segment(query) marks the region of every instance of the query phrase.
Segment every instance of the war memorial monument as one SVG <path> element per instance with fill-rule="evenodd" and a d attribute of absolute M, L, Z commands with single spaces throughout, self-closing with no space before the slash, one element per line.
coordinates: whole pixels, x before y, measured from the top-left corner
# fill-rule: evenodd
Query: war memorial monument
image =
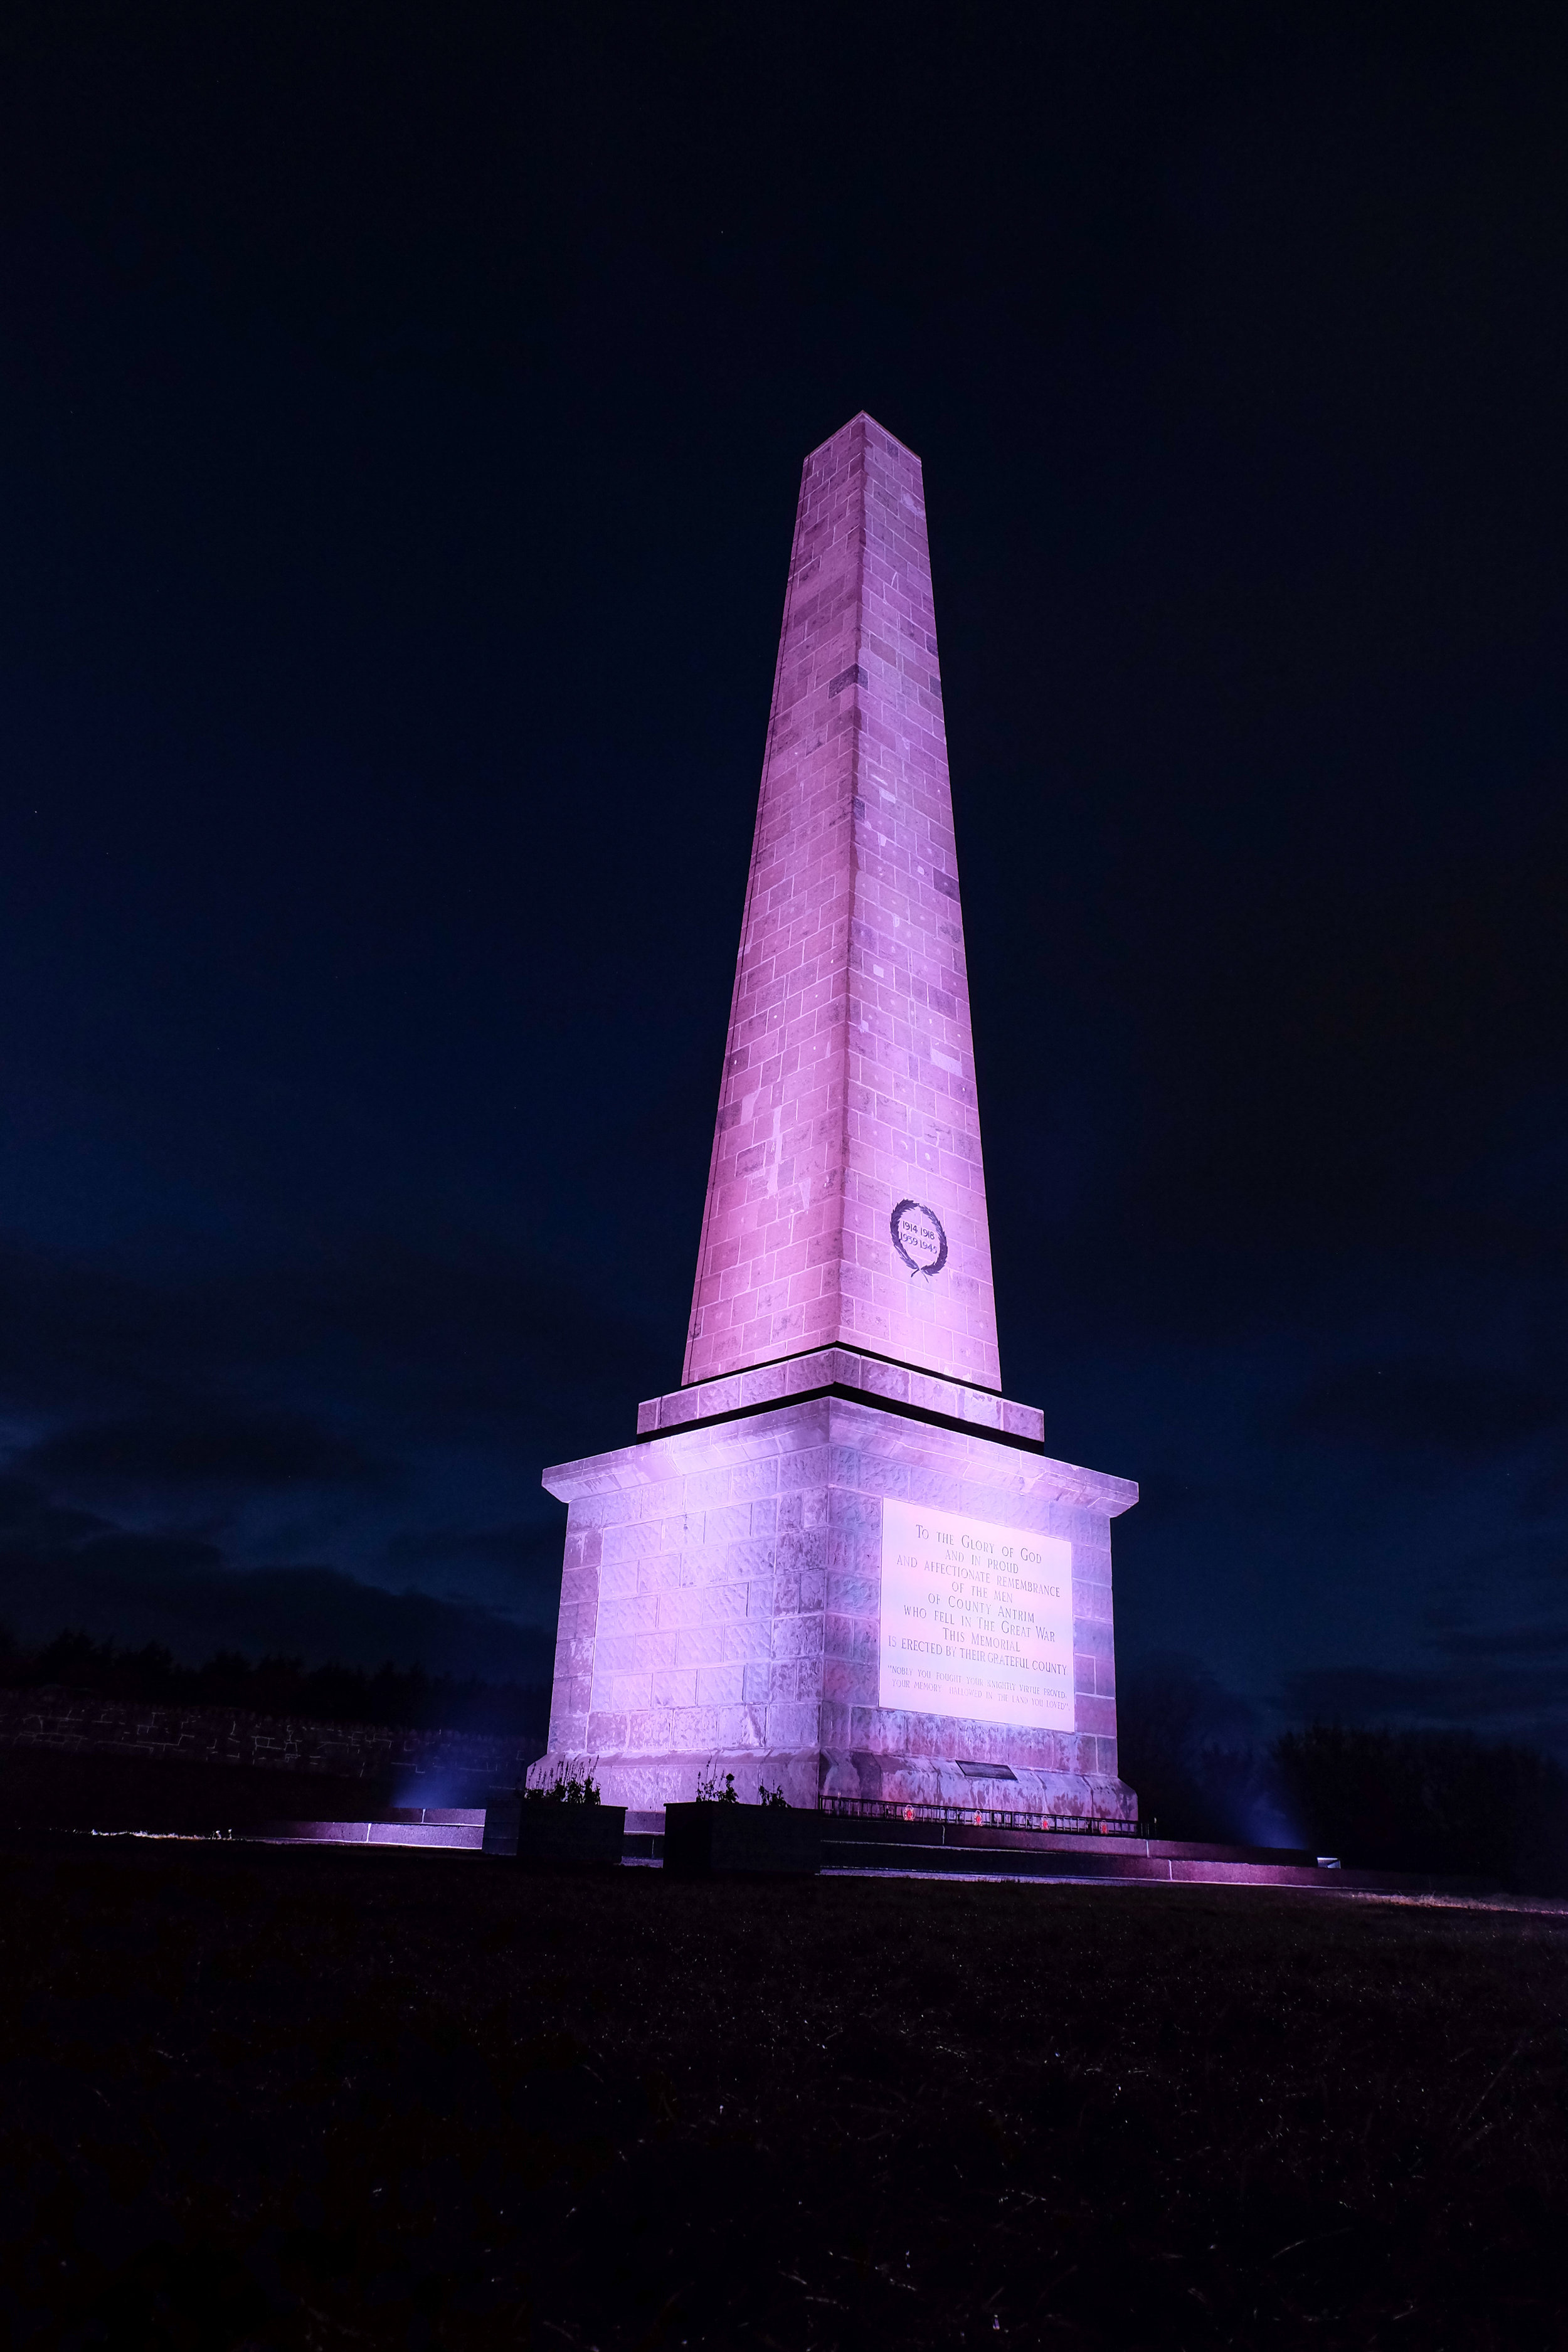
<path fill-rule="evenodd" d="M 532 1780 L 594 1759 L 602 1792 L 637 1825 L 730 1771 L 743 1801 L 779 1784 L 797 1808 L 828 1798 L 999 1808 L 1033 1821 L 1131 1822 L 1137 1799 L 1117 1776 L 1110 1522 L 1138 1499 L 1134 1483 L 1050 1458 L 1040 1412 L 1002 1393 L 963 927 L 921 461 L 863 414 L 808 457 L 803 471 L 681 1387 L 639 1406 L 635 1444 L 545 1471 L 543 1485 L 569 1507 L 548 1753 Z"/>

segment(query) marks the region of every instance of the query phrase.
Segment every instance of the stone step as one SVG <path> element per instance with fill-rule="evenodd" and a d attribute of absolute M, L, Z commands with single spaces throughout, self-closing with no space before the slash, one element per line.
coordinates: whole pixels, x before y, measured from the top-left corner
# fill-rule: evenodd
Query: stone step
<path fill-rule="evenodd" d="M 280 1821 L 266 1822 L 246 1834 L 250 1841 L 281 1844 L 327 1843 L 431 1847 L 479 1851 L 482 1845 L 485 1809 L 407 1808 L 389 1810 L 376 1819 L 358 1821 Z"/>
<path fill-rule="evenodd" d="M 1291 1887 L 1333 1894 L 1372 1893 L 1476 1895 L 1498 1891 L 1485 1882 L 1462 1877 L 1344 1868 L 1332 1859 L 1293 1849 L 1238 1846 L 1122 1836 L 1014 1831 L 985 1824 L 842 1818 L 822 1815 L 822 1867 L 828 1872 L 1047 1878 L 1079 1881 Z M 478 1853 L 482 1847 L 485 1816 L 482 1809 L 394 1809 L 374 1821 L 275 1821 L 250 1833 L 258 1842 L 429 1847 Z M 647 1811 L 627 1815 L 622 1856 L 627 1863 L 663 1863 L 663 1811 Z"/>

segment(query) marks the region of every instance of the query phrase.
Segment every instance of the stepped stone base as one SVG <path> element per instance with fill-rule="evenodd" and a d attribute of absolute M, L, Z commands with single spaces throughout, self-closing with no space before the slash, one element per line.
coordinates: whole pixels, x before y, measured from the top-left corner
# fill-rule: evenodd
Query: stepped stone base
<path fill-rule="evenodd" d="M 529 1776 L 537 1783 L 591 1760 L 605 1799 L 642 1816 L 695 1797 L 699 1780 L 732 1774 L 742 1801 L 780 1784 L 792 1805 L 811 1806 L 824 1794 L 918 1803 L 975 1803 L 1090 1820 L 1134 1820 L 1136 1797 L 1117 1777 L 1110 1521 L 1137 1499 L 1133 1484 L 1048 1458 L 1028 1410 L 947 1381 L 939 1406 L 887 1394 L 889 1367 L 836 1349 L 783 1372 L 744 1376 L 773 1393 L 700 1399 L 720 1410 L 691 1415 L 689 1391 L 641 1408 L 638 1444 L 546 1471 L 544 1486 L 570 1505 L 549 1750 Z M 881 1705 L 884 1505 L 914 1505 L 1071 1544 L 1071 1704 L 1064 1728 L 1026 1727 Z"/>
<path fill-rule="evenodd" d="M 728 1749 L 651 1754 L 596 1754 L 595 1773 L 605 1801 L 621 1804 L 650 1822 L 669 1803 L 689 1801 L 700 1780 L 734 1778 L 737 1797 L 743 1804 L 758 1803 L 762 1790 L 782 1786 L 791 1806 L 815 1807 L 821 1796 L 858 1798 L 899 1804 L 1007 1810 L 1024 1818 L 1131 1822 L 1137 1818 L 1136 1795 L 1113 1776 L 1016 1768 L 1014 1780 L 1004 1785 L 980 1782 L 962 1770 L 956 1758 L 736 1748 Z M 528 1775 L 533 1785 L 547 1785 L 560 1765 L 573 1766 L 587 1759 L 578 1751 L 557 1753 L 553 1748 Z M 987 1726 L 987 1747 L 993 1752 L 1012 1735 Z"/>
<path fill-rule="evenodd" d="M 1173 1841 L 1123 1834 L 1077 1835 L 1012 1831 L 996 1826 L 823 1816 L 822 1861 L 828 1870 L 1061 1879 L 1128 1883 L 1292 1888 L 1332 1895 L 1360 1894 L 1482 1895 L 1499 1891 L 1480 1880 L 1341 1867 L 1339 1861 L 1301 1851 Z"/>

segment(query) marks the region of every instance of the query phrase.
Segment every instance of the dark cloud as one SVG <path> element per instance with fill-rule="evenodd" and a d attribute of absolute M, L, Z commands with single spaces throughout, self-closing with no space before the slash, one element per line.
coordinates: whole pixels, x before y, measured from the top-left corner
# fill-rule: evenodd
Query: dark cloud
<path fill-rule="evenodd" d="M 459 1608 L 473 1604 L 526 1622 L 552 1623 L 561 1559 L 560 1510 L 539 1491 L 539 1466 L 632 1435 L 636 1398 L 668 1379 L 640 1329 L 581 1286 L 530 1269 L 513 1253 L 452 1243 L 442 1255 L 360 1239 L 332 1254 L 258 1266 L 174 1266 L 162 1275 L 15 1246 L 0 1252 L 0 1401 L 26 1436 L 9 1465 L 58 1511 L 73 1505 L 102 1506 L 121 1537 L 166 1541 L 170 1525 L 223 1538 L 223 1571 L 331 1562 L 365 1588 L 411 1580 Z M 92 1585 L 79 1601 L 90 1631 L 108 1633 Z"/>
<path fill-rule="evenodd" d="M 345 1237 L 341 1251 L 238 1267 L 221 1265 L 157 1277 L 47 1249 L 0 1246 L 0 1400 L 23 1415 L 186 1420 L 259 1419 L 271 1406 L 214 1406 L 211 1399 L 317 1381 L 384 1421 L 411 1413 L 423 1436 L 458 1435 L 526 1414 L 567 1449 L 595 1403 L 621 1411 L 672 1376 L 641 1324 L 605 1304 L 590 1285 L 552 1277 L 500 1245 L 453 1244 L 442 1254 Z M 274 1409 L 280 1417 L 300 1411 L 292 1399 Z"/>
<path fill-rule="evenodd" d="M 387 1472 L 359 1446 L 300 1412 L 246 1413 L 208 1411 L 183 1415 L 168 1414 L 85 1423 L 57 1433 L 17 1457 L 16 1468 L 73 1490 L 274 1489 L 294 1486 L 383 1480 Z"/>
<path fill-rule="evenodd" d="M 1556 1638 L 1514 1649 L 1506 1634 L 1490 1643 L 1478 1638 L 1470 1646 L 1470 1654 L 1434 1668 L 1404 1670 L 1351 1664 L 1295 1671 L 1282 1678 L 1281 1709 L 1292 1721 L 1335 1720 L 1360 1727 L 1393 1726 L 1475 1729 L 1490 1735 L 1568 1752 L 1568 1693 L 1561 1663 L 1568 1634 L 1559 1632 Z M 1530 1666 L 1513 1664 L 1512 1658 L 1531 1656 L 1539 1662 Z"/>
<path fill-rule="evenodd" d="M 42 1549 L 68 1547 L 108 1528 L 108 1523 L 93 1513 L 56 1504 L 31 1482 L 16 1477 L 0 1476 L 0 1550 L 28 1545 Z"/>
<path fill-rule="evenodd" d="M 1472 1626 L 1458 1629 L 1432 1642 L 1432 1648 L 1469 1660 L 1502 1661 L 1519 1659 L 1545 1663 L 1568 1655 L 1568 1622 L 1511 1626 Z"/>
<path fill-rule="evenodd" d="M 470 1561 L 535 1571 L 542 1562 L 559 1568 L 562 1538 L 557 1527 L 538 1525 L 471 1529 L 455 1528 L 397 1535 L 387 1545 L 387 1559 L 395 1566 L 412 1567 L 435 1563 Z"/>
<path fill-rule="evenodd" d="M 1393 1451 L 1435 1450 L 1454 1456 L 1480 1454 L 1523 1442 L 1559 1423 L 1565 1413 L 1562 1396 L 1553 1390 L 1510 1372 L 1472 1368 L 1447 1368 L 1408 1362 L 1355 1364 L 1324 1374 L 1310 1385 L 1289 1418 L 1296 1433 Z"/>
<path fill-rule="evenodd" d="M 117 1528 L 82 1514 L 61 1514 L 39 1493 L 13 1479 L 0 1487 L 0 1622 L 27 1643 L 43 1642 L 68 1625 L 134 1645 L 156 1640 L 192 1664 L 222 1648 L 374 1666 L 384 1660 L 493 1680 L 548 1680 L 552 1647 L 551 1634 L 516 1622 L 500 1610 L 447 1600 L 411 1586 L 395 1593 L 324 1565 L 236 1570 L 212 1542 Z"/>

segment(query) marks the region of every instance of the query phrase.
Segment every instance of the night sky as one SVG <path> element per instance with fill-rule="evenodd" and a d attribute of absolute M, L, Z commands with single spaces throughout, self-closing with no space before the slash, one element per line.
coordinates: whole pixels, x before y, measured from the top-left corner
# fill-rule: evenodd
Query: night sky
<path fill-rule="evenodd" d="M 68 1623 L 200 1657 L 220 1644 L 527 1676 L 548 1652 L 564 1511 L 539 1490 L 544 1464 L 628 1442 L 637 1400 L 678 1385 L 799 472 L 804 454 L 864 407 L 924 458 L 1007 1394 L 1044 1405 L 1049 1451 L 1143 1483 L 1116 1539 L 1121 1663 L 1183 1654 L 1272 1724 L 1313 1710 L 1568 1743 L 1568 948 L 1564 715 L 1568 37 L 1558 9 L 1059 5 L 1029 10 L 127 7 L 8 9 L 0 58 L 0 1622 L 35 1641 Z"/>

